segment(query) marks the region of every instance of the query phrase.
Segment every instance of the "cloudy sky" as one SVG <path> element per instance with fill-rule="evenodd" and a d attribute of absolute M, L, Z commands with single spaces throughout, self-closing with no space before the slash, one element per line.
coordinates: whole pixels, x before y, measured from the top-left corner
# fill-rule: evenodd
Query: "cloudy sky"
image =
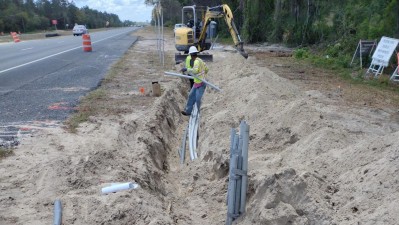
<path fill-rule="evenodd" d="M 144 4 L 144 0 L 74 0 L 75 5 L 80 8 L 84 6 L 88 6 L 89 8 L 104 12 L 111 13 L 118 15 L 121 21 L 128 20 L 138 22 L 146 22 L 146 21 L 150 22 L 151 16 L 152 7 L 148 7 Z"/>

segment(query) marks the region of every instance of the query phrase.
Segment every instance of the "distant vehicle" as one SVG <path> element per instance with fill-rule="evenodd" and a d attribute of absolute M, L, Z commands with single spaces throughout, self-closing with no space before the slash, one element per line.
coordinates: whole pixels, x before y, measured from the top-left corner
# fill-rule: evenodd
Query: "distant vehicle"
<path fill-rule="evenodd" d="M 88 29 L 83 25 L 75 25 L 73 29 L 73 34 L 74 36 L 78 36 L 81 35 L 86 34 L 88 33 Z"/>

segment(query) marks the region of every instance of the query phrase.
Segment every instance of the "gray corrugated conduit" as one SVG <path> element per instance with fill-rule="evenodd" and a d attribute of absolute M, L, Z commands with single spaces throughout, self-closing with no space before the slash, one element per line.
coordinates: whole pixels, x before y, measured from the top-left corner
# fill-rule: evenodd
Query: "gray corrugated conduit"
<path fill-rule="evenodd" d="M 188 129 L 186 127 L 186 129 L 185 133 L 183 137 L 182 144 L 181 148 L 179 152 L 180 158 L 180 163 L 184 165 L 185 155 L 186 143 L 187 133 L 186 135 L 187 131 L 188 130 L 189 148 L 190 154 L 190 160 L 194 160 L 199 157 L 198 156 L 196 151 L 197 145 L 197 141 L 199 126 L 200 114 L 196 104 L 195 104 L 191 115 L 189 120 Z M 208 86 L 218 91 L 221 91 L 221 89 L 215 85 L 209 82 L 194 75 L 189 74 L 191 75 L 190 76 L 172 72 L 165 72 L 164 71 L 165 75 L 191 79 L 197 78 L 203 82 Z"/>
<path fill-rule="evenodd" d="M 247 172 L 248 166 L 248 156 L 249 134 L 249 125 L 247 125 L 245 121 L 241 121 L 240 126 L 240 132 L 241 133 L 237 134 L 235 129 L 232 129 L 230 137 L 231 137 L 230 150 L 230 157 L 229 178 L 227 198 L 227 214 L 226 225 L 231 225 L 233 221 L 245 212 L 246 202 L 246 197 L 248 182 Z"/>

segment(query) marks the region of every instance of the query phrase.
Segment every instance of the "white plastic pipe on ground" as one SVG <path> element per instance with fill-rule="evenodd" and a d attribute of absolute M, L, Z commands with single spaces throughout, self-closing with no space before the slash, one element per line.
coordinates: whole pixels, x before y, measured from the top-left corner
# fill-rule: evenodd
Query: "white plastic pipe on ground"
<path fill-rule="evenodd" d="M 114 184 L 110 186 L 102 188 L 102 193 L 105 194 L 112 193 L 124 190 L 132 189 L 136 189 L 140 186 L 138 184 L 130 182 L 126 183 L 122 183 Z"/>
<path fill-rule="evenodd" d="M 62 208 L 61 201 L 57 199 L 56 201 L 55 199 L 54 206 L 54 212 L 53 225 L 61 225 L 62 223 Z"/>

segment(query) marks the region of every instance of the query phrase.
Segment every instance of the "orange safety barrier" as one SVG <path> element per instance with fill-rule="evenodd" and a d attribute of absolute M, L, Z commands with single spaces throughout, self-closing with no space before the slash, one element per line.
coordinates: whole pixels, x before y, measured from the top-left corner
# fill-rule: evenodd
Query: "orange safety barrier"
<path fill-rule="evenodd" d="M 92 50 L 90 35 L 88 34 L 83 34 L 82 39 L 83 37 L 83 51 L 86 52 L 91 52 Z"/>
<path fill-rule="evenodd" d="M 12 36 L 15 43 L 20 42 L 20 40 L 16 32 L 10 32 L 11 36 Z"/>

